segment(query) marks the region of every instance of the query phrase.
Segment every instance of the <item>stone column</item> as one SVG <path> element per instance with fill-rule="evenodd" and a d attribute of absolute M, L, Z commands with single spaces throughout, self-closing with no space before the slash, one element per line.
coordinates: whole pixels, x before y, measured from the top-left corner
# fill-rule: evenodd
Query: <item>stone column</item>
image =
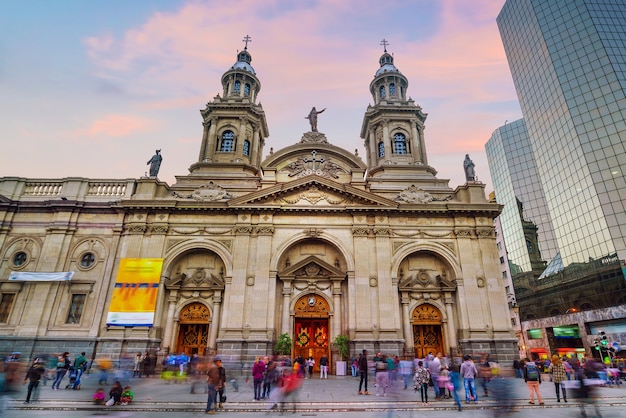
<path fill-rule="evenodd" d="M 239 123 L 239 133 L 237 137 L 236 147 L 235 152 L 235 158 L 240 161 L 243 157 L 243 152 L 244 140 L 246 139 L 247 131 L 246 133 L 247 118 L 241 115 L 239 118 L 240 125 Z"/>
<path fill-rule="evenodd" d="M 453 302 L 451 294 L 446 293 L 444 297 L 445 309 L 446 309 L 447 323 L 446 323 L 448 338 L 448 345 L 451 347 L 457 347 L 458 341 L 457 343 L 456 329 L 453 312 L 452 306 Z"/>
<path fill-rule="evenodd" d="M 217 347 L 216 344 L 219 328 L 220 317 L 221 309 L 221 304 L 222 298 L 221 291 L 216 291 L 213 297 L 213 313 L 210 334 L 208 343 L 208 347 L 211 352 L 216 352 Z"/>
<path fill-rule="evenodd" d="M 417 119 L 412 119 L 410 123 L 412 128 L 412 140 L 411 151 L 414 156 L 414 162 L 418 162 L 423 163 L 423 155 L 422 150 L 420 145 L 421 141 L 417 128 Z"/>
<path fill-rule="evenodd" d="M 372 126 L 369 130 L 369 139 L 368 158 L 367 160 L 371 168 L 372 167 L 377 165 L 378 157 L 378 151 L 375 134 L 375 130 Z"/>
<path fill-rule="evenodd" d="M 405 351 L 413 351 L 413 340 L 412 329 L 410 319 L 409 305 L 410 299 L 406 293 L 404 291 L 401 297 L 402 311 L 404 329 Z"/>
<path fill-rule="evenodd" d="M 174 318 L 177 296 L 177 291 L 172 290 L 167 301 L 168 303 L 168 307 L 167 320 L 165 326 L 164 335 L 162 341 L 167 345 L 161 348 L 169 349 L 172 344 L 173 333 L 173 329 L 176 323 L 178 323 L 178 318 Z"/>
<path fill-rule="evenodd" d="M 385 159 L 389 159 L 390 158 L 392 154 L 392 150 L 391 143 L 389 135 L 389 121 L 390 120 L 387 119 L 383 120 L 383 140 L 385 151 Z"/>
<path fill-rule="evenodd" d="M 291 280 L 287 280 L 283 279 L 283 290 L 282 292 L 283 296 L 282 319 L 281 329 L 281 333 L 287 333 L 291 336 L 290 329 L 290 307 L 291 285 Z"/>
<path fill-rule="evenodd" d="M 208 137 L 208 141 L 204 158 L 202 159 L 210 159 L 215 160 L 215 155 L 216 139 L 217 141 L 216 134 L 217 126 L 216 128 L 217 118 L 210 118 L 211 125 L 209 131 Z"/>
<path fill-rule="evenodd" d="M 333 322 L 333 329 L 332 338 L 342 333 L 341 325 L 342 321 L 341 320 L 342 316 L 341 297 L 342 293 L 341 288 L 341 279 L 339 280 L 333 280 L 332 285 L 333 301 L 333 305 L 334 316 L 332 320 Z"/>

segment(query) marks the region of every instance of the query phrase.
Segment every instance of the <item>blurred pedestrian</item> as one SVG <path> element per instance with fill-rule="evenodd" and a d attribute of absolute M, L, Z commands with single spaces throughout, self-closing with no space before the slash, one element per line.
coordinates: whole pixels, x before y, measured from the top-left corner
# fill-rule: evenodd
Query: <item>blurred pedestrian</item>
<path fill-rule="evenodd" d="M 207 372 L 207 389 L 208 395 L 207 400 L 207 404 L 205 412 L 207 414 L 213 414 L 216 412 L 213 408 L 213 404 L 217 407 L 217 391 L 220 384 L 220 374 L 219 369 L 217 364 L 220 360 L 219 357 L 215 357 L 212 362 Z"/>
<path fill-rule="evenodd" d="M 429 369 L 425 367 L 423 361 L 419 360 L 417 365 L 414 376 L 414 387 L 415 391 L 419 390 L 421 398 L 422 406 L 428 406 L 428 386 L 431 379 L 431 375 Z"/>
<path fill-rule="evenodd" d="M 562 383 L 567 380 L 566 369 L 563 361 L 557 355 L 553 355 L 551 363 L 547 371 L 552 375 L 552 382 L 554 383 L 557 400 L 557 402 L 560 402 L 560 392 L 562 391 L 563 398 L 564 402 L 567 402 L 566 390 Z"/>
<path fill-rule="evenodd" d="M 86 352 L 83 352 L 74 360 L 73 367 L 76 374 L 74 383 L 72 389 L 76 390 L 80 390 L 81 384 L 81 378 L 88 364 L 88 362 L 85 356 Z"/>
<path fill-rule="evenodd" d="M 541 379 L 538 366 L 535 362 L 529 359 L 525 359 L 524 374 L 524 378 L 528 388 L 529 392 L 530 399 L 529 404 L 535 405 L 534 399 L 536 394 L 540 406 L 544 404 L 539 388 L 539 384 L 541 383 Z"/>
<path fill-rule="evenodd" d="M 478 374 L 478 372 L 474 364 L 470 355 L 464 355 L 464 360 L 460 368 L 460 374 L 463 379 L 464 386 L 465 392 L 466 403 L 468 404 L 472 401 L 477 404 L 478 399 L 476 391 L 475 379 Z"/>
<path fill-rule="evenodd" d="M 367 354 L 367 350 L 364 349 L 361 354 L 358 361 L 359 367 L 359 374 L 360 378 L 358 394 L 360 395 L 364 394 L 369 396 L 368 385 L 368 367 Z M 362 390 L 364 384 L 364 393 Z"/>
<path fill-rule="evenodd" d="M 26 399 L 24 404 L 29 404 L 31 400 L 31 396 L 34 394 L 33 400 L 37 400 L 38 397 L 37 394 L 39 384 L 45 372 L 45 367 L 42 359 L 36 358 L 33 363 L 29 368 L 25 377 L 24 383 L 28 383 L 28 387 Z"/>
<path fill-rule="evenodd" d="M 52 384 L 52 390 L 60 390 L 60 384 L 63 378 L 69 369 L 71 364 L 69 357 L 69 352 L 65 352 L 57 358 L 57 363 L 56 372 L 54 380 Z"/>

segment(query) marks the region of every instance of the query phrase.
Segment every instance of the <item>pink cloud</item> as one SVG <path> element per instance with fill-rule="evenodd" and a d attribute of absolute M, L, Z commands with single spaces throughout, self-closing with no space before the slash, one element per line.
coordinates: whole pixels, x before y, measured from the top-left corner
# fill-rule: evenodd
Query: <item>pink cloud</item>
<path fill-rule="evenodd" d="M 139 133 L 153 131 L 156 127 L 154 122 L 146 118 L 126 115 L 108 115 L 100 119 L 93 121 L 88 128 L 74 133 L 74 136 L 83 136 L 94 137 L 98 136 L 125 137 Z"/>

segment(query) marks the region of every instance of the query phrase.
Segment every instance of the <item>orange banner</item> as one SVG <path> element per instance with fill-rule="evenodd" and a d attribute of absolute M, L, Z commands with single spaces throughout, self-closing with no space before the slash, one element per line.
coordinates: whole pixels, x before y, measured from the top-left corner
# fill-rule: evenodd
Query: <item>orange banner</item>
<path fill-rule="evenodd" d="M 121 260 L 107 318 L 107 325 L 116 326 L 153 326 L 158 289 L 164 259 L 158 258 L 126 258 Z"/>

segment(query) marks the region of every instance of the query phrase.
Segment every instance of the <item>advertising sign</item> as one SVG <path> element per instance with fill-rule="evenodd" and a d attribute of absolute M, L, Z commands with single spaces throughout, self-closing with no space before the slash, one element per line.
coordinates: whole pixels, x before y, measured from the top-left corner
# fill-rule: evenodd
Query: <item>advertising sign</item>
<path fill-rule="evenodd" d="M 158 288 L 163 264 L 163 258 L 126 258 L 121 260 L 107 318 L 107 326 L 152 326 L 154 322 Z"/>

